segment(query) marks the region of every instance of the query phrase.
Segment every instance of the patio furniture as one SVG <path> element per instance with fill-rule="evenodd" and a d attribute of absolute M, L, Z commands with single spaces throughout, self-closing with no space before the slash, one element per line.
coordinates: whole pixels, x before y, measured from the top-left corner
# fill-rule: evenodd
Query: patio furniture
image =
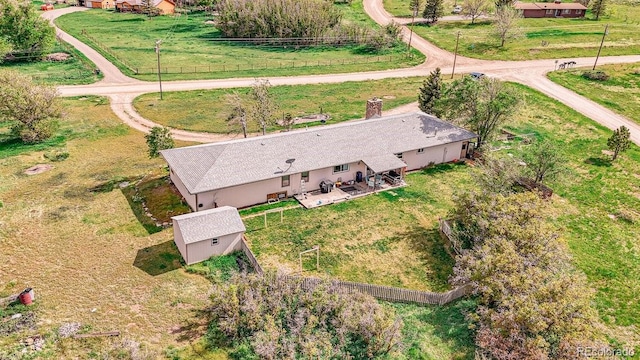
<path fill-rule="evenodd" d="M 375 180 L 372 178 L 368 178 L 367 181 L 367 186 L 371 188 L 375 188 Z"/>

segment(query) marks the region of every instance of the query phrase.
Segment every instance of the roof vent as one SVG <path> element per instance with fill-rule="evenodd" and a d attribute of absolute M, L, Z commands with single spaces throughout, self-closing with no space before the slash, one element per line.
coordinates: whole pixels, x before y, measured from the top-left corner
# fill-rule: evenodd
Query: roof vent
<path fill-rule="evenodd" d="M 319 133 L 315 134 L 319 137 L 322 135 Z"/>
<path fill-rule="evenodd" d="M 559 4 L 563 1 L 559 0 L 554 0 L 555 5 L 556 4 Z"/>
<path fill-rule="evenodd" d="M 259 143 L 263 146 L 266 144 L 263 142 Z"/>

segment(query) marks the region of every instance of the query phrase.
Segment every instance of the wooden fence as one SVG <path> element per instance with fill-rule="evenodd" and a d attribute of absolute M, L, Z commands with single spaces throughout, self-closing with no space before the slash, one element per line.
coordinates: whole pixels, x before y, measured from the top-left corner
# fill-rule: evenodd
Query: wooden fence
<path fill-rule="evenodd" d="M 457 255 L 461 255 L 462 249 L 458 240 L 454 234 L 447 219 L 439 219 L 439 227 L 441 235 L 443 235 L 449 246 Z M 455 254 L 450 254 L 453 256 Z"/>
<path fill-rule="evenodd" d="M 241 241 L 241 248 L 245 255 L 246 255 L 254 270 L 257 274 L 261 275 L 265 274 L 261 266 L 258 262 L 256 258 L 251 250 L 248 245 L 244 236 L 243 234 Z"/>
<path fill-rule="evenodd" d="M 367 294 L 377 299 L 391 302 L 439 305 L 444 305 L 462 297 L 470 293 L 471 289 L 471 285 L 464 285 L 444 293 L 440 293 L 423 291 L 362 283 L 334 280 L 328 281 L 341 292 L 348 293 L 358 292 Z M 324 281 L 318 278 L 287 275 L 277 275 L 293 283 L 300 283 L 303 288 L 308 289 L 312 289 Z"/>

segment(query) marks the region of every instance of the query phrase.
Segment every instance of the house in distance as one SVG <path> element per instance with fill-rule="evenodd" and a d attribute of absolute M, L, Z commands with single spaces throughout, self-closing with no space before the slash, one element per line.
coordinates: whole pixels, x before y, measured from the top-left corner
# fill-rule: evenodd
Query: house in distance
<path fill-rule="evenodd" d="M 169 165 L 171 179 L 192 210 L 199 211 L 224 206 L 240 208 L 267 202 L 271 199 L 282 199 L 298 194 L 303 188 L 307 191 L 319 190 L 322 183 L 360 181 L 367 178 L 391 172 L 401 177 L 408 171 L 465 158 L 470 150 L 469 142 L 478 136 L 473 133 L 422 112 L 415 112 L 311 128 L 244 139 L 164 150 L 160 153 Z"/>
<path fill-rule="evenodd" d="M 564 3 L 559 0 L 555 0 L 554 2 L 536 2 L 532 3 L 526 2 L 516 2 L 514 5 L 515 8 L 521 11 L 524 18 L 579 18 L 584 17 L 587 9 L 584 5 L 576 2 L 570 3 Z"/>

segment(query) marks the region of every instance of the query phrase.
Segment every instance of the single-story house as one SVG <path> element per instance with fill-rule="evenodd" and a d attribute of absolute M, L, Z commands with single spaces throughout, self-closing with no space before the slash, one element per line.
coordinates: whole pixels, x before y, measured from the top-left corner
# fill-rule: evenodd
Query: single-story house
<path fill-rule="evenodd" d="M 187 265 L 206 260 L 214 255 L 223 255 L 241 249 L 242 236 L 245 231 L 245 227 L 236 208 L 226 206 L 172 217 L 175 243 Z"/>
<path fill-rule="evenodd" d="M 116 10 L 122 12 L 142 12 L 143 6 L 145 5 L 143 0 L 116 0 L 115 3 Z M 172 0 L 151 0 L 152 6 L 157 9 L 160 15 L 173 14 L 175 11 L 175 2 Z"/>
<path fill-rule="evenodd" d="M 405 171 L 420 169 L 432 164 L 444 163 L 467 157 L 470 152 L 470 141 L 476 138 L 475 134 L 422 112 L 415 112 L 292 131 L 238 140 L 192 146 L 161 151 L 161 155 L 169 165 L 171 179 L 194 212 L 225 205 L 240 208 L 319 189 L 322 181 L 344 182 L 362 179 L 372 175 L 394 173 L 404 176 Z"/>
<path fill-rule="evenodd" d="M 85 0 L 84 2 L 84 6 L 90 8 L 107 9 L 111 9 L 115 7 L 115 1 L 117 0 Z"/>
<path fill-rule="evenodd" d="M 524 2 L 517 2 L 513 5 L 516 9 L 521 10 L 524 18 L 541 18 L 548 17 L 577 18 L 584 17 L 587 9 L 584 5 L 576 2 L 570 3 L 563 3 L 558 0 L 549 3 L 539 2 L 532 3 Z"/>

